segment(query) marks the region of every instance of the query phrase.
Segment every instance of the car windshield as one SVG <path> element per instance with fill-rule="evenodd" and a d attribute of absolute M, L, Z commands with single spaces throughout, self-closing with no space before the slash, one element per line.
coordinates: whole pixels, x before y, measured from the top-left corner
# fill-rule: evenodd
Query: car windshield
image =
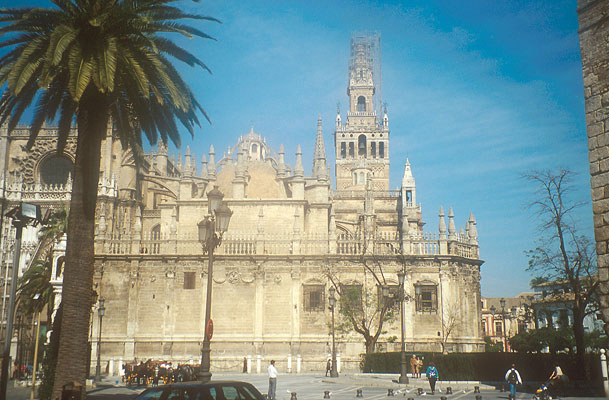
<path fill-rule="evenodd" d="M 163 389 L 161 388 L 157 388 L 159 389 L 154 389 L 144 392 L 138 396 L 137 400 L 153 400 L 160 399 L 163 393 Z"/>

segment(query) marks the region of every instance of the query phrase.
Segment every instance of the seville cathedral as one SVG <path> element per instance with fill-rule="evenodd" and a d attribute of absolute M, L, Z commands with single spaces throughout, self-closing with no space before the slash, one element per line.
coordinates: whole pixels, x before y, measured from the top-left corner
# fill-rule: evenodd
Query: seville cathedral
<path fill-rule="evenodd" d="M 212 371 L 240 371 L 245 356 L 252 373 L 264 368 L 274 358 L 281 373 L 324 369 L 332 347 L 331 322 L 328 299 L 330 286 L 359 288 L 363 296 L 375 298 L 368 317 L 374 326 L 384 286 L 397 293 L 399 271 L 405 272 L 404 332 L 407 351 L 475 352 L 484 350 L 481 327 L 480 261 L 475 217 L 470 213 L 456 217 L 451 208 L 439 210 L 426 232 L 413 173 L 409 160 L 393 160 L 404 171 L 400 189 L 390 190 L 389 178 L 391 145 L 388 112 L 380 106 L 380 40 L 377 35 L 352 36 L 347 88 L 349 109 L 338 113 L 331 129 L 336 170 L 332 181 L 321 119 L 311 129 L 310 142 L 302 145 L 313 153 L 312 166 L 303 166 L 301 146 L 291 150 L 267 141 L 252 128 L 224 153 L 216 153 L 212 145 L 207 154 L 196 154 L 187 147 L 184 156 L 169 156 L 166 144 L 160 143 L 137 165 L 132 152 L 123 149 L 111 127 L 102 145 L 101 176 L 98 188 L 94 290 L 106 301 L 102 327 L 101 361 L 116 375 L 122 362 L 147 359 L 199 363 L 204 332 L 208 256 L 198 239 L 198 224 L 208 213 L 207 193 L 217 186 L 233 213 L 228 229 L 214 252 L 212 319 L 215 327 L 211 344 Z M 69 204 L 76 140 L 75 129 L 63 155 L 56 155 L 56 128 L 44 126 L 31 152 L 24 151 L 30 129 L 21 125 L 9 133 L 4 125 L 0 131 L 0 148 L 2 216 L 20 201 L 58 208 Z M 0 248 L 2 295 L 2 321 L 6 320 L 15 233 L 10 220 L 3 217 Z M 363 335 L 342 329 L 335 334 L 340 369 L 357 370 L 365 348 Z M 376 350 L 400 351 L 400 313 L 385 323 Z M 19 274 L 29 267 L 38 254 L 36 228 L 28 227 L 24 232 Z M 60 299 L 65 238 L 52 248 L 53 267 L 52 280 Z M 91 322 L 92 366 L 97 358 L 98 312 L 93 304 Z M 295 155 L 294 165 L 287 165 L 285 153 Z M 336 312 L 337 326 L 344 316 Z M 465 224 L 458 228 L 456 218 Z"/>

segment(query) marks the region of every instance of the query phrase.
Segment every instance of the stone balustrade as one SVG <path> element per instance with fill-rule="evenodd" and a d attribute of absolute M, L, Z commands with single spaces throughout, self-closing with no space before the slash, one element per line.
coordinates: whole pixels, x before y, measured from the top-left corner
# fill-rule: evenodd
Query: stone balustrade
<path fill-rule="evenodd" d="M 384 256 L 415 255 L 450 255 L 473 259 L 478 259 L 478 246 L 465 235 L 460 234 L 450 240 L 433 233 L 408 235 L 403 241 L 396 232 L 384 232 L 365 238 L 360 235 L 339 234 L 334 240 L 323 234 L 312 234 L 290 233 L 278 234 L 227 232 L 223 237 L 222 242 L 214 252 L 218 255 L 301 255 L 332 254 L 353 256 L 362 254 Z M 96 253 L 112 255 L 177 255 L 201 255 L 202 246 L 195 234 L 165 234 L 145 232 L 138 238 L 126 235 L 112 235 L 108 237 L 99 234 L 96 238 Z"/>

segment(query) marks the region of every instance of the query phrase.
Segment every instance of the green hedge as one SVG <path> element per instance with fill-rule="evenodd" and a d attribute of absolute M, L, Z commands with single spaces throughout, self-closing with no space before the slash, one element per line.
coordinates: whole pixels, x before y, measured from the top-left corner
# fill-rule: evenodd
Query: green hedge
<path fill-rule="evenodd" d="M 447 354 L 416 352 L 416 356 L 423 357 L 423 374 L 432 360 L 438 369 L 441 380 L 465 380 L 498 381 L 503 380 L 507 369 L 514 363 L 525 381 L 545 381 L 550 375 L 556 362 L 560 365 L 564 373 L 572 380 L 582 380 L 589 379 L 596 382 L 602 380 L 599 354 L 587 354 L 586 361 L 587 378 L 583 371 L 578 371 L 575 365 L 575 356 L 570 354 L 560 354 L 556 355 L 546 354 L 510 353 L 453 353 Z M 395 352 L 364 355 L 362 368 L 363 372 L 389 373 L 400 373 L 400 352 Z M 410 358 L 413 353 L 407 353 L 407 369 L 410 373 Z"/>

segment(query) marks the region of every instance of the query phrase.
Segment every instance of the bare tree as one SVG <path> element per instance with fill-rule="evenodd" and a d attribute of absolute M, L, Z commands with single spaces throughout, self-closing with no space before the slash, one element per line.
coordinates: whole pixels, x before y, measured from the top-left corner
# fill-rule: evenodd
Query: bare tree
<path fill-rule="evenodd" d="M 458 328 L 462 321 L 460 317 L 461 315 L 460 310 L 458 305 L 454 303 L 450 303 L 444 310 L 442 314 L 442 324 L 441 345 L 443 354 L 448 354 L 447 345 L 449 338 L 454 331 Z"/>
<path fill-rule="evenodd" d="M 584 371 L 585 360 L 584 326 L 583 322 L 586 315 L 594 311 L 595 307 L 591 307 L 595 302 L 598 283 L 595 253 L 590 240 L 578 232 L 574 219 L 573 212 L 584 203 L 573 201 L 569 198 L 572 187 L 571 181 L 574 173 L 568 170 L 557 171 L 533 171 L 522 176 L 536 186 L 535 198 L 529 205 L 538 219 L 541 236 L 535 249 L 527 252 L 529 259 L 528 270 L 542 278 L 553 282 L 552 286 L 563 294 L 564 304 L 571 309 L 573 316 L 573 333 L 575 338 L 578 370 Z"/>
<path fill-rule="evenodd" d="M 335 329 L 344 334 L 355 332 L 363 336 L 367 354 L 374 352 L 378 340 L 383 331 L 383 323 L 396 319 L 396 306 L 397 289 L 389 286 L 382 268 L 382 264 L 376 260 L 371 261 L 366 257 L 361 258 L 366 274 L 370 274 L 374 282 L 374 288 L 366 287 L 363 282 L 341 281 L 339 276 L 329 268 L 326 273 L 330 281 L 335 288 L 339 297 L 338 304 L 338 313 L 340 317 Z M 385 297 L 382 293 L 382 287 L 390 288 L 390 297 Z"/>

